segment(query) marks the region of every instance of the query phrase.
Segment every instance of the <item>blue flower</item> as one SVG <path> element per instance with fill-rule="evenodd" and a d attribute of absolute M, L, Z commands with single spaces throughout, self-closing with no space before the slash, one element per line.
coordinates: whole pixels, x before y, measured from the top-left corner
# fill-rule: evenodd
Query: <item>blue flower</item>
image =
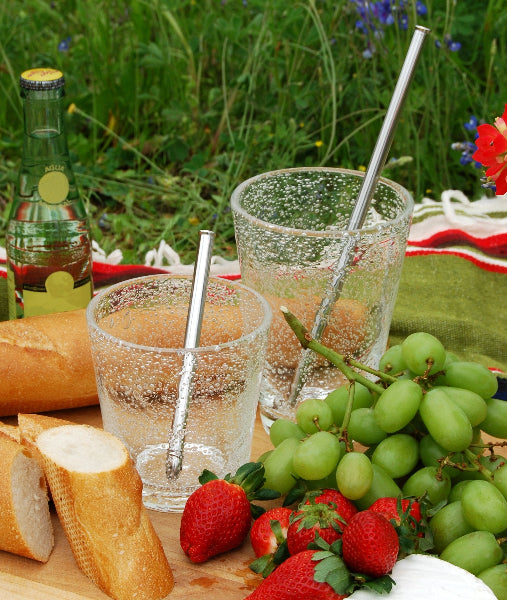
<path fill-rule="evenodd" d="M 482 164 L 474 160 L 472 156 L 477 149 L 476 143 L 466 141 L 451 143 L 451 149 L 461 152 L 460 160 L 460 164 L 465 166 L 472 163 L 477 170 L 482 168 Z"/>
<path fill-rule="evenodd" d="M 461 43 L 453 40 L 449 34 L 447 34 L 444 38 L 445 43 L 448 49 L 452 52 L 456 52 L 460 50 L 461 48 Z M 442 44 L 439 40 L 435 40 L 435 45 L 438 49 L 442 48 Z"/>
<path fill-rule="evenodd" d="M 425 4 L 421 1 L 419 0 L 417 0 L 416 5 L 416 11 L 419 16 L 423 16 L 427 15 L 427 8 Z"/>
<path fill-rule="evenodd" d="M 385 29 L 394 25 L 399 27 L 402 30 L 408 30 L 409 18 L 408 12 L 409 4 L 406 0 L 378 0 L 374 1 L 366 0 L 350 0 L 354 5 L 360 18 L 356 22 L 355 27 L 369 38 L 372 36 L 378 39 L 382 37 Z M 426 15 L 428 10 L 422 1 L 418 0 L 416 4 L 416 10 L 419 15 Z M 370 58 L 374 50 L 369 43 L 367 48 L 363 53 L 364 58 Z"/>
<path fill-rule="evenodd" d="M 66 52 L 70 49 L 71 36 L 68 36 L 58 44 L 58 50 L 61 52 Z"/>
<path fill-rule="evenodd" d="M 461 44 L 462 43 L 451 40 L 448 40 L 447 43 L 448 47 L 451 52 L 456 52 L 460 50 L 461 48 Z"/>
<path fill-rule="evenodd" d="M 471 115 L 469 120 L 465 123 L 464 124 L 464 128 L 468 131 L 476 131 L 478 123 L 478 118 L 473 115 Z"/>

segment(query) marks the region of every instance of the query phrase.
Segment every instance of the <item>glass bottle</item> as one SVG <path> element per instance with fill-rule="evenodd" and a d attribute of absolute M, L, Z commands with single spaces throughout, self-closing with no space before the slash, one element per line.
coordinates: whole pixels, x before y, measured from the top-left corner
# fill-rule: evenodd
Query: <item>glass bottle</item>
<path fill-rule="evenodd" d="M 7 268 L 9 303 L 9 318 L 13 318 L 65 311 L 86 307 L 93 293 L 90 231 L 85 207 L 77 188 L 70 160 L 64 123 L 64 76 L 59 70 L 35 68 L 21 73 L 20 85 L 24 109 L 24 130 L 23 149 L 17 191 L 10 212 L 6 236 Z"/>

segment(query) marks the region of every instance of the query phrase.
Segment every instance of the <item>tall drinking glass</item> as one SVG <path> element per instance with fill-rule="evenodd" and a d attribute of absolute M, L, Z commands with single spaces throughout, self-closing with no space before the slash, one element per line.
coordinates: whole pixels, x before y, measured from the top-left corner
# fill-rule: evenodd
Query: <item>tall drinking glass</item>
<path fill-rule="evenodd" d="M 344 169 L 322 168 L 295 168 L 260 174 L 240 184 L 233 192 L 231 201 L 242 282 L 262 294 L 271 304 L 273 315 L 260 398 L 261 414 L 267 429 L 275 418 L 294 418 L 297 403 L 289 399 L 303 351 L 295 335 L 285 322 L 279 306 L 285 305 L 311 331 L 316 312 L 324 296 L 328 294 L 334 267 L 350 236 L 355 240 L 355 252 L 343 278 L 343 289 L 328 318 L 321 341 L 340 353 L 376 367 L 382 354 L 385 350 L 403 262 L 414 203 L 409 192 L 394 182 L 384 179 L 380 180 L 363 228 L 359 230 L 347 230 L 349 218 L 364 177 L 363 173 Z M 340 371 L 323 359 L 319 358 L 313 361 L 298 401 L 311 397 L 322 398 L 344 382 Z"/>

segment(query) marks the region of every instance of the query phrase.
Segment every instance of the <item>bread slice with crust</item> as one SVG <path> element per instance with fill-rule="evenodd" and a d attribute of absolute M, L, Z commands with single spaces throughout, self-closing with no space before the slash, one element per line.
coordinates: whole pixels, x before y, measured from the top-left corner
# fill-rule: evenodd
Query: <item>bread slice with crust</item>
<path fill-rule="evenodd" d="M 3 422 L 0 422 L 0 431 L 15 441 L 20 442 L 20 432 L 18 426 L 14 425 L 7 424 Z"/>
<path fill-rule="evenodd" d="M 26 448 L 9 436 L 0 431 L 0 549 L 9 552 L 46 563 L 52 551 L 54 543 L 53 530 L 50 515 L 45 477 L 39 463 Z"/>
<path fill-rule="evenodd" d="M 173 588 L 173 576 L 162 546 L 142 502 L 142 482 L 122 442 L 112 434 L 91 426 L 71 424 L 46 429 L 37 435 L 36 443 L 43 460 L 45 473 L 57 512 L 78 566 L 103 591 L 116 600 L 159 600 L 167 596 Z"/>

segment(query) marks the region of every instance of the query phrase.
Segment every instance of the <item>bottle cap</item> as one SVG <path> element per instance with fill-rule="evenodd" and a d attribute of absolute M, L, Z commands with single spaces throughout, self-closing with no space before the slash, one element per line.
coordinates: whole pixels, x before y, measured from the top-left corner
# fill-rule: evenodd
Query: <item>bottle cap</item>
<path fill-rule="evenodd" d="M 20 86 L 25 89 L 38 90 L 48 90 L 57 89 L 63 86 L 65 82 L 64 77 L 62 72 L 56 69 L 48 68 L 33 68 L 23 72 L 20 77 Z"/>

